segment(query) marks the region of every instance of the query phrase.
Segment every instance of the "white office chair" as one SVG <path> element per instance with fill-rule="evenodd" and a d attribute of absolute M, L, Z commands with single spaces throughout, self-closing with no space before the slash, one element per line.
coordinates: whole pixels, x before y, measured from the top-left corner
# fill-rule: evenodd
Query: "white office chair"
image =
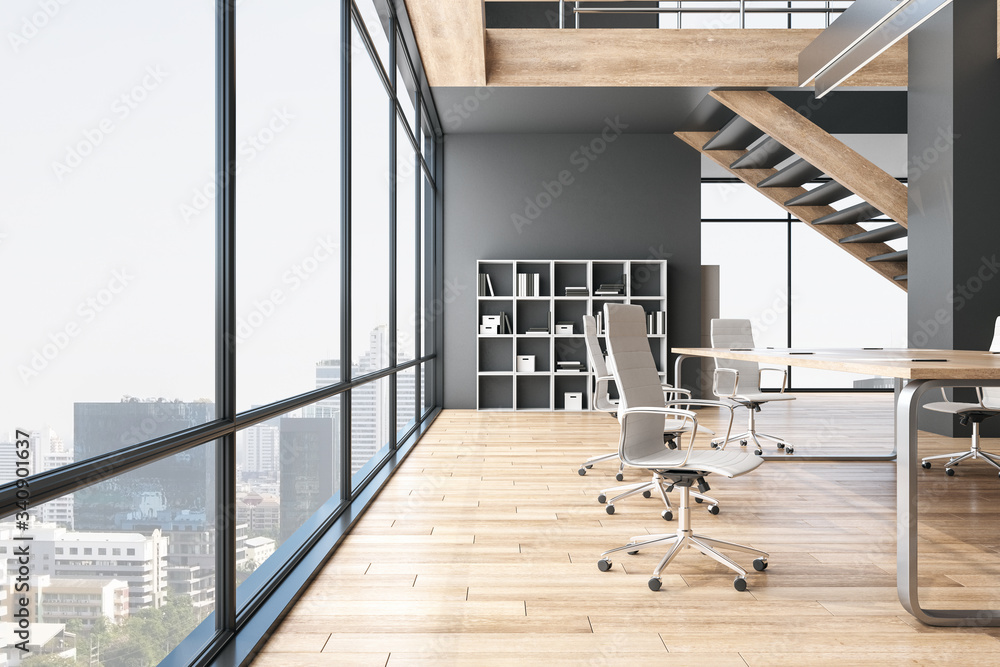
<path fill-rule="evenodd" d="M 626 545 L 605 551 L 597 564 L 601 571 L 608 571 L 612 564 L 609 555 L 622 550 L 632 554 L 644 549 L 661 545 L 672 545 L 658 565 L 647 585 L 655 592 L 661 587 L 660 573 L 676 556 L 684 546 L 693 547 L 738 573 L 733 585 L 738 591 L 746 590 L 746 570 L 718 551 L 716 547 L 746 552 L 757 556 L 753 563 L 755 571 L 767 569 L 768 554 L 761 550 L 696 534 L 691 529 L 689 498 L 692 484 L 704 485 L 704 478 L 711 473 L 734 477 L 751 471 L 763 463 L 763 459 L 742 451 L 710 449 L 694 450 L 698 427 L 697 416 L 693 411 L 665 406 L 654 361 L 645 335 L 645 316 L 642 307 L 607 303 L 605 307 L 609 354 L 612 360 L 612 370 L 620 395 L 619 420 L 621 424 L 619 454 L 627 465 L 648 468 L 664 483 L 680 490 L 678 528 L 675 534 L 633 536 Z M 671 451 L 663 442 L 662 427 L 665 417 L 687 421 L 691 427 L 687 447 Z"/>
<path fill-rule="evenodd" d="M 731 400 L 748 408 L 748 431 L 714 443 L 723 448 L 731 441 L 739 439 L 741 446 L 746 446 L 751 439 L 754 443 L 757 456 L 763 453 L 760 438 L 773 441 L 788 454 L 793 453 L 794 447 L 783 439 L 756 431 L 755 414 L 760 411 L 760 405 L 768 402 L 795 400 L 795 397 L 784 394 L 788 372 L 784 369 L 760 368 L 756 362 L 716 359 L 713 380 L 713 392 L 717 397 Z M 744 319 L 712 319 L 711 324 L 711 342 L 713 348 L 737 348 L 750 349 L 755 348 L 750 320 Z M 781 393 L 764 393 L 760 387 L 760 375 L 764 371 L 782 373 Z"/>
<path fill-rule="evenodd" d="M 618 402 L 610 398 L 608 388 L 613 377 L 608 371 L 605 357 L 599 343 L 596 319 L 589 315 L 583 317 L 583 323 L 586 347 L 594 375 L 594 390 L 592 405 L 598 410 L 617 414 Z M 654 474 L 651 481 L 626 485 L 602 490 L 598 497 L 598 502 L 606 503 L 605 512 L 614 515 L 616 502 L 633 495 L 642 494 L 644 498 L 650 498 L 654 489 L 658 492 L 665 506 L 660 516 L 668 521 L 673 518 L 672 507 L 658 478 Z M 691 431 L 691 426 L 684 420 L 667 418 L 664 423 L 664 439 L 670 448 L 677 448 L 676 439 L 683 433 Z M 599 455 L 590 458 L 578 469 L 581 476 L 595 463 L 613 459 L 619 462 L 619 470 L 616 476 L 617 481 L 623 481 L 624 464 L 616 450 L 610 454 Z M 675 388 L 668 384 L 661 384 L 665 398 L 674 401 L 682 400 L 687 406 L 692 403 L 689 390 Z M 717 500 L 702 493 L 694 493 L 698 503 L 708 502 L 707 511 L 717 515 L 720 510 Z M 700 404 L 705 402 L 693 401 Z"/>
<path fill-rule="evenodd" d="M 980 448 L 980 423 L 1000 413 L 1000 388 L 976 387 L 979 403 L 965 403 L 950 401 L 942 387 L 943 402 L 927 403 L 924 408 L 934 411 L 958 415 L 963 426 L 971 421 L 973 427 L 971 445 L 970 449 L 963 452 L 926 457 L 922 458 L 922 468 L 930 469 L 932 460 L 949 458 L 945 466 L 945 473 L 952 477 L 955 473 L 954 466 L 967 459 L 981 460 L 1000 471 L 1000 455 L 984 451 Z M 994 335 L 989 351 L 1000 351 L 1000 317 L 997 317 Z"/>

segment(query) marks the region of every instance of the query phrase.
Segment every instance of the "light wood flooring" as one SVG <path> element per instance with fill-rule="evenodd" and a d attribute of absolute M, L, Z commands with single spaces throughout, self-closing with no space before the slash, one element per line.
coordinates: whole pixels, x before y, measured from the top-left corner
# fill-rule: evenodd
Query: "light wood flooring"
<path fill-rule="evenodd" d="M 606 451 L 617 438 L 617 421 L 601 413 L 501 413 L 444 411 L 255 660 L 257 667 L 320 665 L 589 665 L 1000 665 L 1000 628 L 926 628 L 901 609 L 895 590 L 895 463 L 768 462 L 751 474 L 732 480 L 708 478 L 723 510 L 715 517 L 695 505 L 694 530 L 770 551 L 770 568 L 748 575 L 749 591 L 736 592 L 731 571 L 690 549 L 680 554 L 664 573 L 662 589 L 654 594 L 646 583 L 663 552 L 654 549 L 635 556 L 619 555 L 608 573 L 596 568 L 600 552 L 641 534 L 671 532 L 677 523 L 660 519 L 661 500 L 636 497 L 621 502 L 612 517 L 595 500 L 601 488 L 615 485 L 616 465 L 598 464 L 583 478 L 576 471 L 586 456 Z M 955 477 L 946 477 L 941 466 L 921 472 L 921 591 L 926 607 L 1000 608 L 1000 480 L 988 465 L 963 463 Z M 797 454 L 819 449 L 891 447 L 891 395 L 806 395 L 791 403 L 765 405 L 757 427 L 796 442 Z M 920 448 L 923 454 L 965 450 L 969 441 L 923 435 Z M 717 413 L 701 410 L 702 420 L 719 431 Z M 984 439 L 984 448 L 1000 452 L 999 441 Z M 640 480 L 639 471 L 628 471 L 625 481 Z M 750 558 L 735 553 L 737 560 L 749 568 Z"/>

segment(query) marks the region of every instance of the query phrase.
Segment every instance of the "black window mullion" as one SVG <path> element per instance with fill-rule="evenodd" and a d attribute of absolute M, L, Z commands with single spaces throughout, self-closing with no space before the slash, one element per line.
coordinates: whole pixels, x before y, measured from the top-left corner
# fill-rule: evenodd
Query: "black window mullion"
<path fill-rule="evenodd" d="M 352 380 L 351 361 L 351 153 L 352 148 L 351 135 L 351 85 L 352 1 L 343 0 L 341 6 L 341 123 L 341 328 L 341 381 Z M 350 501 L 351 494 L 351 390 L 341 393 L 340 416 L 340 488 L 342 501 Z"/>
<path fill-rule="evenodd" d="M 398 350 L 397 321 L 397 248 L 397 177 L 397 112 L 395 64 L 396 60 L 396 39 L 389 38 L 389 77 L 391 88 L 388 108 L 389 136 L 389 172 L 391 176 L 389 180 L 389 290 L 389 366 L 394 369 L 397 364 Z M 397 401 L 398 375 L 394 372 L 389 379 L 389 403 L 388 407 L 389 439 L 389 446 L 392 451 L 397 448 Z M 395 17 L 390 11 L 390 37 L 395 35 Z"/>
<path fill-rule="evenodd" d="M 236 393 L 235 204 L 236 146 L 235 33 L 235 0 L 218 0 L 216 7 L 216 147 L 217 198 L 216 203 L 216 319 L 215 386 L 216 416 L 231 423 L 236 419 Z M 236 573 L 235 486 L 236 482 L 235 433 L 231 431 L 216 441 L 216 490 L 215 495 L 216 583 L 215 626 L 217 632 L 234 632 L 236 627 Z"/>
<path fill-rule="evenodd" d="M 421 291 L 423 282 L 421 272 L 422 259 L 421 248 L 421 230 L 422 210 L 421 205 L 422 183 L 422 174 L 420 170 L 414 170 L 415 188 L 415 198 L 413 228 L 414 241 L 414 323 L 411 332 L 414 336 L 414 358 L 420 358 L 423 354 L 421 343 L 421 330 L 423 326 L 423 318 L 421 314 Z M 422 364 L 416 367 L 414 371 L 414 412 L 413 417 L 416 425 L 422 421 L 421 401 L 422 393 Z M 420 95 L 419 90 L 415 95 L 415 104 L 417 111 L 415 123 L 417 137 L 421 132 L 421 120 L 419 110 Z M 416 156 L 420 156 L 419 148 L 414 151 Z"/>

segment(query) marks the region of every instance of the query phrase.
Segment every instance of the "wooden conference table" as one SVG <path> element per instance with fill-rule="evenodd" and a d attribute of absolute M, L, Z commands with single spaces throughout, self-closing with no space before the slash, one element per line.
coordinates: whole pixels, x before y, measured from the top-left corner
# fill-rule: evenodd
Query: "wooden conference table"
<path fill-rule="evenodd" d="M 893 450 L 888 453 L 874 453 L 869 456 L 810 455 L 797 449 L 795 454 L 768 458 L 787 461 L 830 460 L 897 460 L 897 588 L 900 600 L 905 609 L 924 624 L 939 626 L 969 626 L 973 627 L 1000 626 L 1000 610 L 941 610 L 923 609 L 919 604 L 917 580 L 917 534 L 918 511 L 917 474 L 919 459 L 917 453 L 917 411 L 926 390 L 944 387 L 1000 386 L 1000 355 L 977 351 L 908 349 L 780 349 L 672 348 L 674 353 L 680 355 L 675 362 L 675 386 L 681 386 L 681 366 L 684 359 L 692 357 L 708 357 L 892 377 L 897 379 Z"/>

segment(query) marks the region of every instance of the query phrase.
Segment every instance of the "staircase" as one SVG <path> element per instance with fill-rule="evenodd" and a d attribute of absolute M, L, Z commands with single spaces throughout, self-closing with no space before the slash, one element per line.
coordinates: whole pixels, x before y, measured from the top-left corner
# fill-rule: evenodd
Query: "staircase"
<path fill-rule="evenodd" d="M 903 290 L 907 290 L 907 250 L 895 251 L 885 242 L 905 237 L 907 232 L 907 190 L 905 186 L 768 92 L 759 90 L 716 90 L 710 96 L 737 115 L 716 132 L 676 132 L 677 136 L 879 274 Z M 856 194 L 863 203 L 838 210 L 831 205 Z M 833 180 L 811 190 L 801 187 L 824 174 Z M 867 231 L 858 223 L 886 223 Z"/>

